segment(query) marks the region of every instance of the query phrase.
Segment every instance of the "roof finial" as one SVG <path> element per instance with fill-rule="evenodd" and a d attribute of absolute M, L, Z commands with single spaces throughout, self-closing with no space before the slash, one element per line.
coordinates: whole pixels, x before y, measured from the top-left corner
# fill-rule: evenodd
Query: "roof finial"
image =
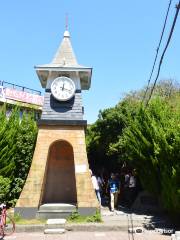
<path fill-rule="evenodd" d="M 68 29 L 68 13 L 66 13 L 66 21 L 65 28 L 64 37 L 69 38 L 70 36 Z"/>
<path fill-rule="evenodd" d="M 67 32 L 68 30 L 68 13 L 66 13 L 66 23 L 65 28 Z"/>

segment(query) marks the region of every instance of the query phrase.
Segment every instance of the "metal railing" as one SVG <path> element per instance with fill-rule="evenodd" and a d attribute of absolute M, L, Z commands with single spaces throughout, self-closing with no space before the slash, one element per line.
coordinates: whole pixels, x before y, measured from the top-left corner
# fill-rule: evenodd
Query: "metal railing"
<path fill-rule="evenodd" d="M 41 97 L 41 91 L 36 90 L 22 86 L 15 84 L 10 83 L 5 81 L 0 80 L 0 86 L 2 86 L 6 88 L 12 88 L 17 90 L 22 91 L 33 94 L 40 95 Z"/>

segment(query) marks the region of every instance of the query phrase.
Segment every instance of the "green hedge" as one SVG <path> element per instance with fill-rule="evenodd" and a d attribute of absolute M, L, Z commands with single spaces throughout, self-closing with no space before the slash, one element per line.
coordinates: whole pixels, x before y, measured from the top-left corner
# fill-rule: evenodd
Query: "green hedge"
<path fill-rule="evenodd" d="M 4 190 L 4 196 L 2 195 L 1 199 L 11 205 L 14 205 L 19 196 L 22 189 L 28 173 L 31 163 L 35 145 L 37 134 L 37 127 L 36 122 L 34 118 L 34 112 L 23 113 L 23 117 L 20 117 L 20 109 L 16 106 L 7 117 L 7 109 L 6 104 L 4 107 L 0 111 L 0 170 L 1 182 L 8 183 Z"/>

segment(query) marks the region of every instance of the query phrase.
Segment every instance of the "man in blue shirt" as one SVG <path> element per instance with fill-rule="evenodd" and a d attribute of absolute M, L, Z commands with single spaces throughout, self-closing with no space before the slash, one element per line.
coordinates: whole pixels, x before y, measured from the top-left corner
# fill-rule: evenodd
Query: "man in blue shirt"
<path fill-rule="evenodd" d="M 110 196 L 110 207 L 111 211 L 114 211 L 115 208 L 117 208 L 118 200 L 118 195 L 120 191 L 120 183 L 116 177 L 117 176 L 113 173 L 111 173 L 111 176 L 108 182 L 108 186 L 107 187 L 109 188 Z"/>

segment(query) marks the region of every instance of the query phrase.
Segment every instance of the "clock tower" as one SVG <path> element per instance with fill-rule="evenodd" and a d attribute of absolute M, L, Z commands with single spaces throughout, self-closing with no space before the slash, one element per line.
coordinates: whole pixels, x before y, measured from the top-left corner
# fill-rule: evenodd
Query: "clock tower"
<path fill-rule="evenodd" d="M 93 214 L 99 206 L 92 184 L 87 157 L 84 131 L 87 123 L 83 118 L 84 109 L 82 103 L 82 98 L 81 91 L 90 89 L 92 69 L 78 64 L 71 44 L 69 32 L 66 30 L 62 41 L 51 63 L 49 64 L 34 66 L 42 86 L 45 90 L 44 103 L 41 117 L 38 123 L 39 128 L 35 150 L 32 163 L 25 185 L 15 208 L 15 212 L 26 218 L 31 218 L 41 214 L 44 210 L 43 206 L 54 206 L 60 204 L 70 204 L 76 206 L 80 214 L 86 215 Z"/>

